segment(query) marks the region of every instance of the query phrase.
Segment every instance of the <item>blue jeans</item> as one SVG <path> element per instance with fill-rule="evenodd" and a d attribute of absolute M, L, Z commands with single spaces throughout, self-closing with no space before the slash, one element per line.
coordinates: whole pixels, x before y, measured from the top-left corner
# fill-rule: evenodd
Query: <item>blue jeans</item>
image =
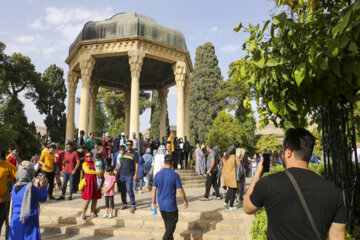
<path fill-rule="evenodd" d="M 143 178 L 142 178 L 140 179 L 139 180 L 139 190 L 141 191 L 142 190 L 143 182 Z M 136 180 L 133 184 L 133 188 L 135 192 L 136 189 L 137 182 Z"/>
<path fill-rule="evenodd" d="M 135 205 L 135 197 L 133 189 L 133 177 L 132 175 L 128 176 L 120 175 L 120 179 L 119 177 L 120 183 L 120 189 L 122 202 L 125 206 L 127 203 L 127 199 L 126 194 L 127 192 L 130 198 L 130 205 Z"/>
<path fill-rule="evenodd" d="M 62 192 L 62 196 L 64 196 L 66 191 L 67 185 L 67 183 L 70 179 L 70 195 L 72 195 L 73 191 L 73 174 L 64 172 L 63 175 L 63 183 Z"/>

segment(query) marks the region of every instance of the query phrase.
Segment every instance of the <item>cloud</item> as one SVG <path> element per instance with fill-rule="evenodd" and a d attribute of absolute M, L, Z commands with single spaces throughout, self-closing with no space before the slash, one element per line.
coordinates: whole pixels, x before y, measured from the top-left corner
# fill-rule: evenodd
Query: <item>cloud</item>
<path fill-rule="evenodd" d="M 213 26 L 213 27 L 209 29 L 210 32 L 215 33 L 219 32 L 219 28 L 217 26 Z"/>
<path fill-rule="evenodd" d="M 39 30 L 43 30 L 48 28 L 48 26 L 45 26 L 41 20 L 39 19 L 37 19 L 35 20 L 29 24 L 29 27 L 35 29 Z"/>
<path fill-rule="evenodd" d="M 236 52 L 239 48 L 240 50 L 241 45 L 233 45 L 229 44 L 231 45 L 227 45 L 220 47 L 220 51 L 226 53 L 231 53 Z"/>
<path fill-rule="evenodd" d="M 13 40 L 15 43 L 21 44 L 25 44 L 32 43 L 36 40 L 34 39 L 38 39 L 41 37 L 39 36 L 28 36 L 24 35 L 22 36 L 14 37 Z"/>

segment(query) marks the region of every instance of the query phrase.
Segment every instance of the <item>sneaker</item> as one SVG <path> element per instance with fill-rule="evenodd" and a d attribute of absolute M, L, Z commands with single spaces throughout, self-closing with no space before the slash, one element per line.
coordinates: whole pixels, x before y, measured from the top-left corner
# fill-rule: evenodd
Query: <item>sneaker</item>
<path fill-rule="evenodd" d="M 181 169 L 181 165 L 179 163 L 177 166 L 178 169 Z"/>
<path fill-rule="evenodd" d="M 63 196 L 61 196 L 56 199 L 57 200 L 65 200 L 65 197 Z"/>
<path fill-rule="evenodd" d="M 111 213 L 108 217 L 109 219 L 113 218 L 113 217 Z"/>
<path fill-rule="evenodd" d="M 225 208 L 229 208 L 229 207 L 228 203 L 225 203 L 224 201 L 224 206 Z"/>
<path fill-rule="evenodd" d="M 142 192 L 143 191 L 139 190 L 139 194 L 142 194 Z"/>
<path fill-rule="evenodd" d="M 105 214 L 104 213 L 103 218 L 107 218 L 111 216 L 112 215 L 107 216 L 109 215 Z"/>
<path fill-rule="evenodd" d="M 237 210 L 237 207 L 229 207 L 230 212 L 231 211 L 233 211 Z"/>
<path fill-rule="evenodd" d="M 72 200 L 72 196 L 71 194 L 68 198 L 68 200 Z"/>
<path fill-rule="evenodd" d="M 82 212 L 81 217 L 84 221 L 86 218 L 86 217 L 85 213 L 83 213 Z"/>

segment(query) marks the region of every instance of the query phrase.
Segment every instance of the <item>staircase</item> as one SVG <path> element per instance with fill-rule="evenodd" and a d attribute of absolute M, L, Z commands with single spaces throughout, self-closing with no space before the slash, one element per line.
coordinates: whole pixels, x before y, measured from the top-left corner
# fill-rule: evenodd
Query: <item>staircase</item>
<path fill-rule="evenodd" d="M 103 239 L 110 240 L 114 239 L 133 240 L 161 239 L 165 231 L 165 227 L 160 213 L 154 217 L 150 208 L 151 194 L 144 186 L 142 194 L 135 193 L 137 209 L 133 215 L 128 209 L 124 210 L 120 210 L 121 202 L 119 194 L 115 194 L 115 217 L 111 219 L 101 217 L 105 214 L 104 198 L 98 200 L 97 208 L 99 212 L 97 218 L 91 218 L 89 210 L 86 212 L 88 217 L 84 221 L 80 216 L 83 202 L 80 193 L 73 195 L 73 201 L 48 201 L 41 205 L 40 218 L 40 228 L 42 239 L 55 240 L 65 239 L 80 240 Z M 194 170 L 175 170 L 180 176 L 187 198 L 189 205 L 188 209 L 183 208 L 182 201 L 178 195 L 179 220 L 174 234 L 174 238 L 180 240 L 188 240 L 192 239 L 197 240 L 240 239 L 245 240 L 250 239 L 247 233 L 249 222 L 241 209 L 234 211 L 229 211 L 223 207 L 223 201 L 213 200 L 206 202 L 198 201 L 204 195 L 205 187 L 206 177 L 196 175 Z"/>
<path fill-rule="evenodd" d="M 128 210 L 121 211 L 116 208 L 116 218 L 108 219 L 100 218 L 105 213 L 105 209 L 101 209 L 97 218 L 86 218 L 86 220 L 81 219 L 80 214 L 81 209 L 52 207 L 45 206 L 42 209 L 40 217 L 40 227 L 43 239 L 89 239 L 87 238 L 100 239 L 114 237 L 114 239 L 161 239 L 165 231 L 163 221 L 161 216 L 154 217 L 149 209 L 145 210 L 137 210 L 135 214 L 131 214 Z M 179 212 L 179 219 L 174 236 L 175 239 L 217 239 L 246 239 L 244 227 L 244 222 L 241 211 L 231 212 L 227 210 L 217 211 L 184 210 Z"/>

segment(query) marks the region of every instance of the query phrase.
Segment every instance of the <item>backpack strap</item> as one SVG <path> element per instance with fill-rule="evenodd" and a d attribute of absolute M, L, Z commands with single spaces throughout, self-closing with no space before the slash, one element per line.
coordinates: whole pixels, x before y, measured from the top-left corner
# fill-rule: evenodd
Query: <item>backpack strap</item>
<path fill-rule="evenodd" d="M 286 170 L 285 172 L 288 177 L 290 180 L 299 198 L 303 208 L 305 211 L 309 221 L 310 221 L 311 225 L 313 230 L 316 235 L 317 239 L 321 240 L 321 238 L 320 234 L 317 229 L 312 215 L 305 200 L 301 191 L 295 179 L 291 173 L 289 172 L 291 171 Z"/>

